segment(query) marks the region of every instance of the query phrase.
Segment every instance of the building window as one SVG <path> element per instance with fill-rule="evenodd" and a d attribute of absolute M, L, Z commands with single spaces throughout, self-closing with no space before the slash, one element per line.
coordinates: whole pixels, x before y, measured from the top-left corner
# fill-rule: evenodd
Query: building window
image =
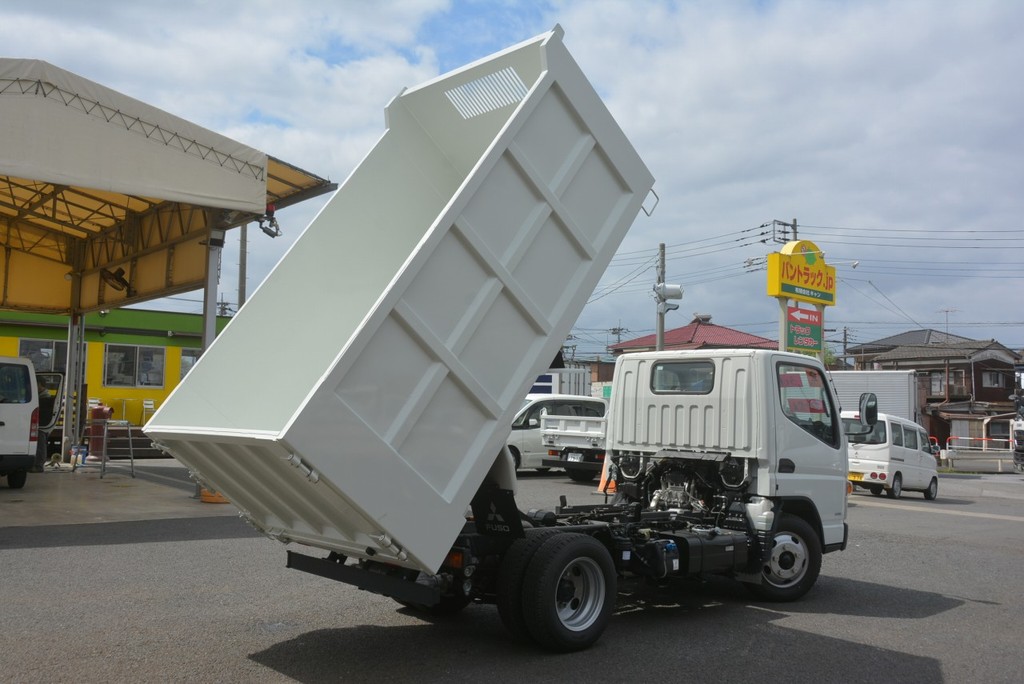
<path fill-rule="evenodd" d="M 104 386 L 111 387 L 164 387 L 164 371 L 165 349 L 158 347 L 146 347 L 130 345 L 106 345 L 104 365 Z"/>
<path fill-rule="evenodd" d="M 933 396 L 941 396 L 945 394 L 944 382 L 945 374 L 942 372 L 932 372 L 930 375 L 930 382 L 931 386 L 930 393 Z"/>
<path fill-rule="evenodd" d="M 201 350 L 197 349 L 181 349 L 181 360 L 180 379 L 183 379 L 195 364 L 201 355 Z"/>
<path fill-rule="evenodd" d="M 982 374 L 982 386 L 986 388 L 1001 388 L 1006 387 L 1006 378 L 1002 372 L 994 371 L 984 371 Z"/>
<path fill-rule="evenodd" d="M 19 357 L 30 358 L 37 372 L 66 372 L 67 343 L 63 341 L 28 339 L 19 339 Z"/>

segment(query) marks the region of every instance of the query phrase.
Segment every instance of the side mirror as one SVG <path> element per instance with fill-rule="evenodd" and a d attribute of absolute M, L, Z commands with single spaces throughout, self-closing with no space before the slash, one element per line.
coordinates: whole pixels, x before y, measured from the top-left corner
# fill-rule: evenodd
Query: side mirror
<path fill-rule="evenodd" d="M 878 411 L 877 398 L 874 393 L 864 393 L 860 395 L 859 408 L 860 422 L 865 425 L 874 426 L 877 422 Z"/>
<path fill-rule="evenodd" d="M 536 418 L 530 418 L 529 421 L 529 426 L 532 427 L 538 427 L 540 423 L 538 419 Z"/>

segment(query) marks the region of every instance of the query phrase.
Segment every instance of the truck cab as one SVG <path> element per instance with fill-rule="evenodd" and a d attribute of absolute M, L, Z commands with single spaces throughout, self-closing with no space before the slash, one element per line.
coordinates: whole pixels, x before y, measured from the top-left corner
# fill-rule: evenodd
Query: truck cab
<path fill-rule="evenodd" d="M 819 539 L 824 552 L 841 549 L 846 545 L 846 447 L 838 406 L 820 363 L 810 357 L 775 351 L 736 349 L 652 352 L 623 355 L 617 363 L 609 412 L 607 446 L 611 460 L 617 461 L 623 481 L 639 478 L 652 460 L 673 459 L 681 465 L 720 458 L 733 472 L 714 486 L 710 496 L 731 492 L 754 498 L 776 512 L 785 511 L 807 521 Z M 683 483 L 669 486 L 662 496 L 681 501 L 690 496 L 685 487 L 694 484 L 689 475 Z M 766 532 L 774 521 L 771 515 L 760 522 Z"/>

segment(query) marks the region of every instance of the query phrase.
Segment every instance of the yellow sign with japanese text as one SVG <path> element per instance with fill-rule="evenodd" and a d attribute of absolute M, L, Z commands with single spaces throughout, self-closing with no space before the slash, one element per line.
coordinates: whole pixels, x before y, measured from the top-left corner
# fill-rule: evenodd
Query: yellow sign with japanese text
<path fill-rule="evenodd" d="M 823 254 L 813 242 L 802 240 L 788 242 L 779 252 L 768 254 L 768 263 L 767 292 L 768 296 L 789 298 L 795 300 L 828 306 L 836 304 L 836 282 L 835 267 L 826 265 Z"/>

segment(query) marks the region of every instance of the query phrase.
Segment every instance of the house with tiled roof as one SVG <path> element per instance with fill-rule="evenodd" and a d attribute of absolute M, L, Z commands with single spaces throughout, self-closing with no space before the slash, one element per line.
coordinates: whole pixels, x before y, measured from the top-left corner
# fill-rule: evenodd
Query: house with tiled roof
<path fill-rule="evenodd" d="M 761 337 L 712 323 L 710 314 L 694 314 L 694 319 L 686 326 L 665 331 L 663 350 L 728 348 L 778 349 L 778 343 L 774 340 Z M 609 349 L 615 356 L 627 352 L 652 351 L 656 349 L 656 335 L 652 334 L 611 345 Z"/>
<path fill-rule="evenodd" d="M 959 442 L 969 444 L 986 440 L 997 447 L 1009 438 L 1009 420 L 1016 408 L 1010 397 L 1015 388 L 1015 368 L 1021 364 L 1022 355 L 993 340 L 975 340 L 933 330 L 915 330 L 848 348 L 846 354 L 858 370 L 915 370 L 918 381 L 919 395 L 923 402 L 920 413 L 925 428 L 944 445 L 950 436 Z"/>

